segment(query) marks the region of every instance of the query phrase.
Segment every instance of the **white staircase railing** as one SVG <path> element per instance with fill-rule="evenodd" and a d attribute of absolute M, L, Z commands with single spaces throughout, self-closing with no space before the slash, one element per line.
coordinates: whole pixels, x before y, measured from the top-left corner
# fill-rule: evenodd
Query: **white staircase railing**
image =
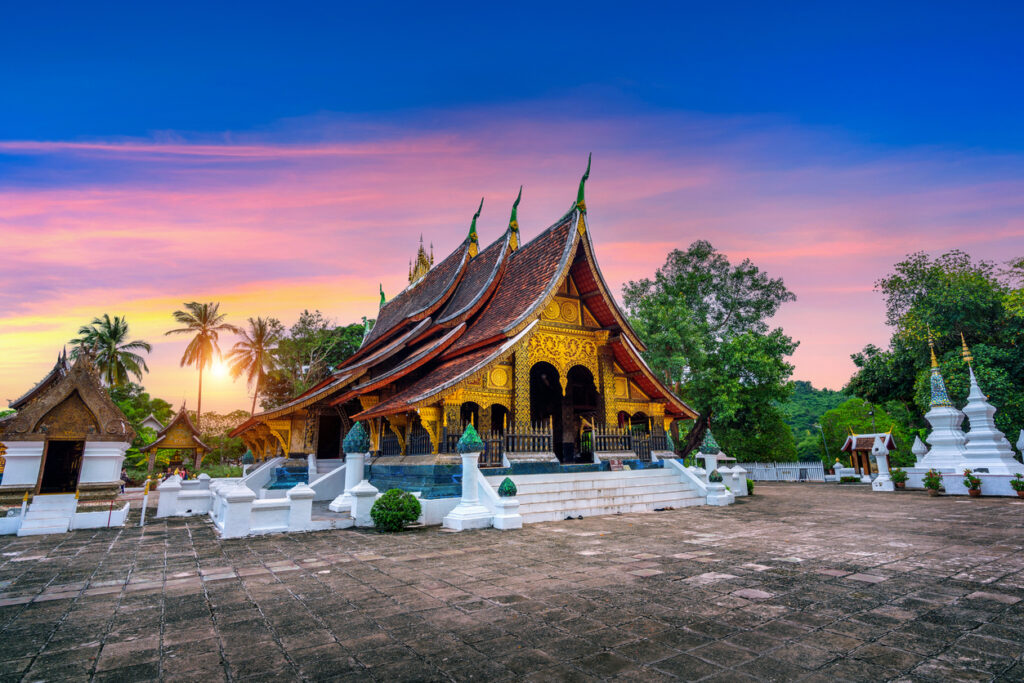
<path fill-rule="evenodd" d="M 343 463 L 342 465 L 326 473 L 319 476 L 308 485 L 315 491 L 314 501 L 332 500 L 345 491 L 345 475 L 346 467 Z"/>

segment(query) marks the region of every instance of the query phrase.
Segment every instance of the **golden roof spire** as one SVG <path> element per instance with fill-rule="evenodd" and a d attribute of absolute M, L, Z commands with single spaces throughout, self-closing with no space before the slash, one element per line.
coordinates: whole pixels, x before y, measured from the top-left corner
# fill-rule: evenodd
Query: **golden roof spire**
<path fill-rule="evenodd" d="M 423 235 L 421 233 L 419 246 L 415 260 L 415 265 L 410 264 L 409 282 L 413 283 L 417 282 L 425 276 L 429 271 L 433 263 L 432 257 L 428 257 L 423 245 Z"/>
<path fill-rule="evenodd" d="M 936 357 L 934 347 L 934 342 L 931 331 L 929 326 L 928 333 L 928 342 L 930 350 L 931 362 L 931 368 L 938 368 L 937 358 Z"/>
<path fill-rule="evenodd" d="M 969 348 L 966 343 L 963 333 L 961 331 L 962 351 L 962 357 L 964 361 L 968 364 L 969 368 L 973 369 L 972 365 L 973 357 L 970 352 Z"/>

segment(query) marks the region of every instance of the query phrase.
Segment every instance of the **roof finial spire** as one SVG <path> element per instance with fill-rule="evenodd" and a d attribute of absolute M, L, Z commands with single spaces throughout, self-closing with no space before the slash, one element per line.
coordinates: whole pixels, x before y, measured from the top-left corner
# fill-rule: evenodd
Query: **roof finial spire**
<path fill-rule="evenodd" d="M 510 246 L 513 251 L 519 247 L 519 226 L 517 218 L 517 209 L 521 199 L 522 193 L 522 186 L 521 184 L 517 198 L 514 203 L 511 212 L 509 227 L 510 232 L 511 230 Z"/>
<path fill-rule="evenodd" d="M 380 302 L 379 307 L 382 309 L 386 302 L 386 298 L 383 289 L 382 284 L 383 283 L 379 284 Z"/>
<path fill-rule="evenodd" d="M 934 342 L 929 326 L 928 335 L 928 339 L 930 350 L 931 359 L 930 382 L 931 396 L 930 407 L 952 407 L 945 384 L 940 371 L 934 349 Z"/>
<path fill-rule="evenodd" d="M 479 241 L 476 227 L 476 223 L 481 213 L 484 200 L 482 196 L 478 209 L 474 215 L 471 224 L 469 235 L 470 244 L 469 247 L 469 253 L 470 257 L 475 257 L 479 251 Z"/>
<path fill-rule="evenodd" d="M 586 206 L 584 197 L 585 183 L 589 177 L 592 155 L 592 153 L 588 155 L 588 162 L 586 170 L 580 181 L 576 203 L 576 207 L 583 213 L 586 213 Z"/>
<path fill-rule="evenodd" d="M 930 350 L 931 360 L 931 368 L 938 368 L 938 365 L 935 353 L 934 346 L 934 340 L 929 326 L 928 331 L 928 342 Z"/>
<path fill-rule="evenodd" d="M 970 369 L 973 370 L 972 364 L 973 358 L 967 345 L 964 337 L 963 332 L 960 333 L 962 344 L 962 356 L 963 360 L 967 363 Z"/>

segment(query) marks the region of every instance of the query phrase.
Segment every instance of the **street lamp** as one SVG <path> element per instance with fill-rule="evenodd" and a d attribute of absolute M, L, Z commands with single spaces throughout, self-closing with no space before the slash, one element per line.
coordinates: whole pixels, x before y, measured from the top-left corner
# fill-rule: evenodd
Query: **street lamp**
<path fill-rule="evenodd" d="M 818 423 L 814 423 L 813 427 L 818 429 L 821 433 L 824 447 L 826 452 L 827 459 L 831 460 L 827 447 L 827 441 L 826 441 L 822 426 Z"/>

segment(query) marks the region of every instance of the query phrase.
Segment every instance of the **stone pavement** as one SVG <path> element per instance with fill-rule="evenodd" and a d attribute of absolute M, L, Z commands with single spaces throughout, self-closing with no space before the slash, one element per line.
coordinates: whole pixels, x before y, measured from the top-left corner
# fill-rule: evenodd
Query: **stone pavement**
<path fill-rule="evenodd" d="M 865 487 L 812 484 L 758 484 L 757 495 L 728 508 L 705 507 L 531 525 L 519 532 L 475 531 L 452 534 L 429 528 L 390 536 L 351 530 L 221 541 L 200 517 L 116 530 L 82 531 L 60 536 L 0 539 L 0 681 L 69 680 L 385 680 L 697 680 L 1024 680 L 1024 502 L 1005 499 L 931 498 L 916 492 L 878 494 Z"/>

